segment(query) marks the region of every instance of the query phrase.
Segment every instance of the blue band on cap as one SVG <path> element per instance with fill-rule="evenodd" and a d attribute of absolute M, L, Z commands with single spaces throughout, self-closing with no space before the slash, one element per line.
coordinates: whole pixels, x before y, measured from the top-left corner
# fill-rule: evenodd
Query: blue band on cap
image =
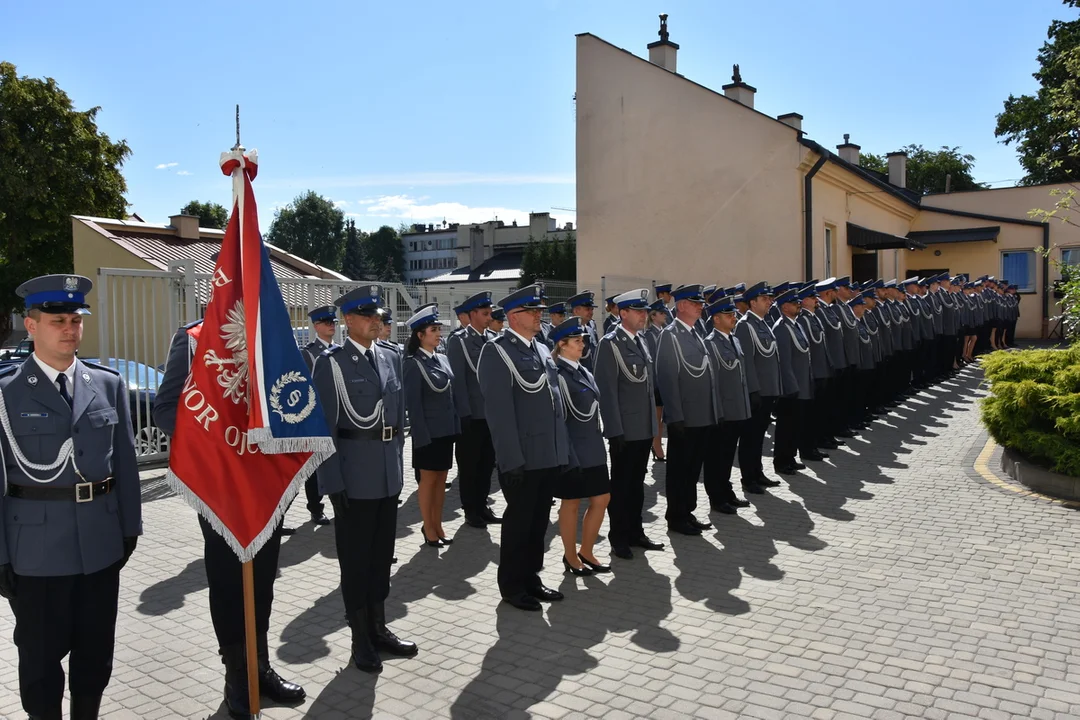
<path fill-rule="evenodd" d="M 84 294 L 77 292 L 68 292 L 62 291 L 44 291 L 28 295 L 25 299 L 25 307 L 30 309 L 33 305 L 37 305 L 49 302 L 53 302 L 67 304 L 85 304 Z"/>
<path fill-rule="evenodd" d="M 377 295 L 355 299 L 346 303 L 341 306 L 342 312 L 348 312 L 357 308 L 370 305 L 373 306 L 377 305 L 379 301 L 379 296 Z"/>
<path fill-rule="evenodd" d="M 502 309 L 505 311 L 513 310 L 524 305 L 539 303 L 541 299 L 538 295 L 527 295 L 519 298 L 515 298 L 505 303 Z"/>

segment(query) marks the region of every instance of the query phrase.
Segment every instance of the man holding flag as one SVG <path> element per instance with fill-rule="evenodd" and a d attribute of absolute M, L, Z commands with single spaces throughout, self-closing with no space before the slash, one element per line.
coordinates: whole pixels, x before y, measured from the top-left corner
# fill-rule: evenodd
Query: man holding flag
<path fill-rule="evenodd" d="M 403 486 L 403 429 L 405 425 L 405 405 L 401 354 L 377 341 L 383 328 L 383 289 L 380 285 L 361 286 L 334 301 L 343 313 L 348 335 L 343 346 L 327 350 L 315 361 L 314 379 L 337 453 L 318 468 L 320 489 L 330 497 L 335 511 L 334 526 L 341 576 L 341 589 L 347 620 L 352 631 L 352 662 L 362 671 L 376 673 L 383 669 L 378 649 L 403 658 L 418 654 L 416 644 L 399 639 L 386 625 L 384 600 L 388 597 L 396 531 L 398 499 Z"/>
<path fill-rule="evenodd" d="M 211 283 L 213 291 L 202 322 L 181 328 L 174 339 L 165 375 L 155 400 L 154 421 L 173 436 L 168 482 L 199 514 L 203 533 L 212 618 L 226 670 L 225 699 L 230 716 L 246 717 L 256 713 L 259 694 L 284 703 L 296 703 L 306 696 L 302 687 L 285 681 L 270 667 L 267 637 L 283 515 L 308 476 L 334 451 L 317 396 L 292 335 L 291 324 L 258 229 L 256 206 L 251 184 L 258 170 L 257 155 L 238 146 L 221 157 L 222 171 L 233 178 L 234 206 Z M 245 613 L 245 595 L 254 606 L 254 619 Z"/>

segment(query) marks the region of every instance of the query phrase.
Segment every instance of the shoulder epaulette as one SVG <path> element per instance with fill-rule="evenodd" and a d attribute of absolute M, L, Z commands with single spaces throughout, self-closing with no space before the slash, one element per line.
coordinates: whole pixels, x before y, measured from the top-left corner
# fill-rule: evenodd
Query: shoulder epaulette
<path fill-rule="evenodd" d="M 328 357 L 342 350 L 344 347 L 335 345 L 322 351 L 319 356 Z"/>
<path fill-rule="evenodd" d="M 395 343 L 389 341 L 381 340 L 376 340 L 376 344 L 384 348 L 397 352 L 400 350 L 400 346 Z"/>
<path fill-rule="evenodd" d="M 200 319 L 182 326 L 182 329 L 187 330 L 203 323 L 204 319 Z"/>
<path fill-rule="evenodd" d="M 22 361 L 12 362 L 0 366 L 0 379 L 14 373 L 21 367 Z"/>
<path fill-rule="evenodd" d="M 87 366 L 95 369 L 105 371 L 117 376 L 122 375 L 119 371 L 113 368 L 93 362 L 89 362 L 84 360 L 81 360 L 82 363 Z"/>

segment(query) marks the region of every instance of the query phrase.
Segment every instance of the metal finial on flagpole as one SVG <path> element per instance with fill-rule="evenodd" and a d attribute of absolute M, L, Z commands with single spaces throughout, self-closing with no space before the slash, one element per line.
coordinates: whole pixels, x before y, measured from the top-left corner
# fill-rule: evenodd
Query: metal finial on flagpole
<path fill-rule="evenodd" d="M 239 106 L 237 103 L 235 113 L 236 135 L 236 143 L 233 148 L 233 150 L 242 149 L 240 142 L 240 113 Z"/>

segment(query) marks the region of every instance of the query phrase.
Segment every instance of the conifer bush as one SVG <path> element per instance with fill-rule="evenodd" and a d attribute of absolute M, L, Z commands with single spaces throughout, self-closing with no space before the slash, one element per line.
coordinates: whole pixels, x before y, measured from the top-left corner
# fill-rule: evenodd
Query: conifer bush
<path fill-rule="evenodd" d="M 990 396 L 982 400 L 982 419 L 989 432 L 998 443 L 1055 472 L 1080 478 L 1080 344 L 1074 344 L 1071 348 L 996 352 L 984 357 L 982 365 L 990 385 Z"/>

